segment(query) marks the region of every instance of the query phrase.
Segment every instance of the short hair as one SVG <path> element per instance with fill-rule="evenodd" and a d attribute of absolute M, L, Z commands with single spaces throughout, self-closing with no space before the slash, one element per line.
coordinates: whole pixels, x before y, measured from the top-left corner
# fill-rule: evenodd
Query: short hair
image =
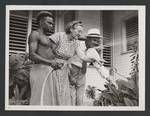
<path fill-rule="evenodd" d="M 51 12 L 46 11 L 42 11 L 38 13 L 36 18 L 38 25 L 40 21 L 42 18 L 43 18 L 48 16 L 53 18 L 53 16 Z"/>
<path fill-rule="evenodd" d="M 69 23 L 68 23 L 65 28 L 65 30 L 66 34 L 70 34 L 71 32 L 71 30 L 70 29 L 75 27 L 76 25 L 83 26 L 83 25 L 82 21 L 73 21 Z"/>

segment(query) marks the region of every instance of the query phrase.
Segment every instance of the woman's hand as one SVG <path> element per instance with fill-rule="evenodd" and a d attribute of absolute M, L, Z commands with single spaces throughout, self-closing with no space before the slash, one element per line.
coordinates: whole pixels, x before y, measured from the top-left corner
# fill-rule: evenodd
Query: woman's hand
<path fill-rule="evenodd" d="M 68 60 L 64 62 L 64 66 L 66 66 L 66 65 L 71 69 L 72 68 L 71 63 L 71 59 Z"/>
<path fill-rule="evenodd" d="M 57 62 L 55 63 L 51 63 L 50 65 L 54 70 L 61 69 L 62 68 L 64 64 L 63 63 L 59 63 Z"/>

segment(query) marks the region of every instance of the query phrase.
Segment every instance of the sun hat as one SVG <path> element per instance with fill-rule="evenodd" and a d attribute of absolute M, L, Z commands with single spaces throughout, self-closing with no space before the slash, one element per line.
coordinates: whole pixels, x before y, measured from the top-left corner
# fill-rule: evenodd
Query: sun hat
<path fill-rule="evenodd" d="M 91 28 L 93 29 L 89 29 L 87 35 L 87 37 L 96 37 L 103 38 L 103 37 L 100 32 L 100 30 L 96 28 Z"/>

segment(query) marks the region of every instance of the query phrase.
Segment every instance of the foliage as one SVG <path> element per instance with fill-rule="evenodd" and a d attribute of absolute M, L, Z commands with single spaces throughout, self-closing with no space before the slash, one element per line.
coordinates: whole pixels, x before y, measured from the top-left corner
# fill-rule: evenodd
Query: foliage
<path fill-rule="evenodd" d="M 94 99 L 95 97 L 95 87 L 92 87 L 89 85 L 86 90 L 86 94 L 88 98 L 90 98 Z"/>
<path fill-rule="evenodd" d="M 30 94 L 29 77 L 30 63 L 31 63 L 28 58 L 28 54 L 11 54 L 9 57 L 9 97 L 10 101 L 9 99 L 10 104 L 28 104 Z"/>
<path fill-rule="evenodd" d="M 90 98 L 94 99 L 93 105 L 98 106 L 131 106 L 138 106 L 139 102 L 139 97 L 138 80 L 138 71 L 139 73 L 138 66 L 138 45 L 136 42 L 133 47 L 133 54 L 132 52 L 130 63 L 131 61 L 131 67 L 130 78 L 127 78 L 127 81 L 122 80 L 118 79 L 116 82 L 116 85 L 115 85 L 109 80 L 105 86 L 106 89 L 99 92 L 100 94 L 98 98 L 95 98 L 95 95 L 88 93 L 95 93 L 96 90 L 90 89 L 88 88 L 86 93 L 87 93 Z M 89 88 L 93 88 L 95 87 L 91 87 Z"/>

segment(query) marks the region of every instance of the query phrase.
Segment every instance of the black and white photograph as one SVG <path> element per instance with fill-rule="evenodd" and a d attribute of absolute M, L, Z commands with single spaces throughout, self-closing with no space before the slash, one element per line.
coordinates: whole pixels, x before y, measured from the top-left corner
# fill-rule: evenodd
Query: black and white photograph
<path fill-rule="evenodd" d="M 6 5 L 6 37 L 5 44 L 6 44 L 5 53 L 5 110 L 44 110 L 49 111 L 53 110 L 58 111 L 117 111 L 121 110 L 126 111 L 141 111 L 145 110 L 145 5 L 98 5 L 92 6 L 72 5 L 43 5 L 35 6 L 19 5 Z"/>

